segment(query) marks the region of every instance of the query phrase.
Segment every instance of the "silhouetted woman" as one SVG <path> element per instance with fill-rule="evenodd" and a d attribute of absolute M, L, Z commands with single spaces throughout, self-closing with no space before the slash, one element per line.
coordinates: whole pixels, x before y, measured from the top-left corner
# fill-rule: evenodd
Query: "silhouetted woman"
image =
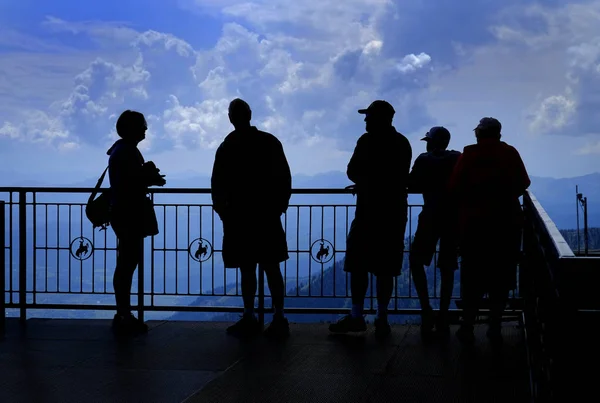
<path fill-rule="evenodd" d="M 464 305 L 463 322 L 457 334 L 461 341 L 470 343 L 474 341 L 473 325 L 484 293 L 488 293 L 490 302 L 490 325 L 487 335 L 492 341 L 501 341 L 501 320 L 508 298 L 509 292 L 516 287 L 516 273 L 520 253 L 521 235 L 523 215 L 519 199 L 530 185 L 530 180 L 523 162 L 517 150 L 501 140 L 501 123 L 493 118 L 486 117 L 480 120 L 479 125 L 474 129 L 477 140 L 477 144 L 467 146 L 458 160 L 450 181 L 450 187 L 458 198 L 459 208 L 459 238 L 461 259 L 461 286 Z"/>
<path fill-rule="evenodd" d="M 107 152 L 109 159 L 109 176 L 111 191 L 111 225 L 118 239 L 117 252 L 117 262 L 113 279 L 117 311 L 113 321 L 113 327 L 117 332 L 138 333 L 147 331 L 147 326 L 131 313 L 130 297 L 133 277 L 136 268 L 143 257 L 143 238 L 158 234 L 156 218 L 151 200 L 147 197 L 148 187 L 154 185 L 162 186 L 167 182 L 152 162 L 145 163 L 142 155 L 137 146 L 145 137 L 147 125 L 144 115 L 136 111 L 126 110 L 119 117 L 116 124 L 117 133 L 120 137 Z"/>

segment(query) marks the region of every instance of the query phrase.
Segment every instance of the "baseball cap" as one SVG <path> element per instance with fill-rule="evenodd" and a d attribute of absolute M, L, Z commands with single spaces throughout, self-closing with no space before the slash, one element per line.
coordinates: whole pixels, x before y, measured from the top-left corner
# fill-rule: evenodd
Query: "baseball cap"
<path fill-rule="evenodd" d="M 449 131 L 445 127 L 441 126 L 436 126 L 431 128 L 421 140 L 424 141 L 433 141 L 441 143 L 449 143 L 451 136 Z"/>
<path fill-rule="evenodd" d="M 370 104 L 368 108 L 358 110 L 358 114 L 368 114 L 388 116 L 392 116 L 396 113 L 392 105 L 386 101 L 382 100 L 375 100 Z"/>
<path fill-rule="evenodd" d="M 473 130 L 479 130 L 495 132 L 500 133 L 502 128 L 502 126 L 500 122 L 496 119 L 492 117 L 485 117 L 481 119 L 480 120 L 478 126 Z"/>

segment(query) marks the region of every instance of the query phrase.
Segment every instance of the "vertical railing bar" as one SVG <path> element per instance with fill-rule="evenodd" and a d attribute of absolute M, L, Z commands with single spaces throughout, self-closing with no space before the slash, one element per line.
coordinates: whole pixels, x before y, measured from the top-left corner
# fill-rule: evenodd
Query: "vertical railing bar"
<path fill-rule="evenodd" d="M 144 320 L 144 277 L 145 263 L 144 265 L 145 257 L 145 252 L 144 254 L 145 246 L 145 238 L 140 239 L 141 245 L 139 252 L 142 255 L 139 257 L 138 270 L 138 319 L 143 322 Z"/>
<path fill-rule="evenodd" d="M 284 283 L 284 296 L 287 296 L 287 288 L 288 290 L 287 283 L 287 266 L 288 260 L 284 261 L 284 273 L 283 277 Z M 283 213 L 284 219 L 284 233 L 286 237 L 286 241 L 288 239 L 287 224 L 288 218 L 287 211 Z"/>
<path fill-rule="evenodd" d="M 300 296 L 299 268 L 300 252 L 299 242 L 300 234 L 300 205 L 296 206 L 296 208 L 297 213 L 296 216 L 296 272 L 296 279 L 297 283 L 296 288 L 296 297 Z"/>
<path fill-rule="evenodd" d="M 150 266 L 150 278 L 151 282 L 150 289 L 150 306 L 153 307 L 155 306 L 155 236 L 151 237 Z M 151 193 L 151 198 L 153 205 L 155 201 L 154 194 L 155 193 Z M 165 229 L 163 226 L 162 232 L 164 237 L 165 233 Z"/>
<path fill-rule="evenodd" d="M 47 292 L 48 290 L 48 245 L 49 247 L 48 240 L 48 205 L 46 202 L 45 207 L 45 258 L 44 262 L 45 266 L 45 271 L 44 269 L 45 277 L 45 286 L 44 291 Z"/>
<path fill-rule="evenodd" d="M 346 205 L 345 212 L 345 225 L 346 239 L 345 248 L 346 252 L 345 254 L 344 261 L 346 260 L 347 256 L 347 239 L 349 232 L 349 205 Z M 349 296 L 349 287 L 348 289 L 349 283 L 348 279 L 349 277 L 348 272 L 345 272 L 346 281 L 345 279 L 346 292 L 345 297 L 348 298 Z"/>
<path fill-rule="evenodd" d="M 83 292 L 83 261 L 80 261 L 80 292 Z M 83 237 L 83 207 L 84 206 L 80 205 L 80 233 Z M 93 252 L 92 255 L 93 257 Z"/>
<path fill-rule="evenodd" d="M 6 232 L 5 221 L 6 209 L 4 200 L 0 200 L 0 226 L 1 230 L 0 235 L 0 290 L 1 294 L 0 307 L 0 329 L 2 332 L 0 335 L 3 337 L 5 333 L 6 325 L 6 261 L 5 256 L 6 252 L 5 237 L 5 230 Z M 12 266 L 9 263 L 9 268 Z"/>
<path fill-rule="evenodd" d="M 71 230 L 72 224 L 72 205 L 70 202 L 68 205 L 68 241 L 70 242 L 72 239 L 72 228 Z M 72 260 L 69 255 L 68 264 L 68 292 L 71 293 L 72 291 L 71 283 L 72 275 Z M 58 226 L 61 223 L 57 223 Z"/>
<path fill-rule="evenodd" d="M 309 205 L 309 223 L 308 240 L 309 256 L 308 263 L 309 261 L 308 270 L 308 297 L 312 296 L 311 288 L 312 284 L 312 251 L 310 250 L 312 243 L 312 216 L 313 204 Z"/>
<path fill-rule="evenodd" d="M 178 241 L 178 227 L 179 215 L 178 211 L 180 207 L 176 205 L 175 208 L 175 263 L 175 295 L 179 294 L 178 283 L 179 278 L 178 274 L 179 270 L 178 260 L 179 261 L 178 257 L 179 253 L 178 250 L 179 246 Z"/>
<path fill-rule="evenodd" d="M 95 259 L 96 253 L 94 252 L 91 257 L 92 261 L 91 274 L 92 275 L 91 282 L 92 293 L 95 293 Z M 92 228 L 92 242 L 95 247 L 96 244 L 96 232 L 94 228 Z M 104 244 L 104 249 L 106 249 L 106 244 Z M 83 212 L 83 207 L 82 210 Z"/>
<path fill-rule="evenodd" d="M 333 245 L 334 251 L 337 250 L 337 233 L 336 229 L 337 225 L 337 206 L 333 206 Z M 337 295 L 336 290 L 336 270 L 337 272 L 336 263 L 337 259 L 334 253 L 333 264 L 333 295 L 334 299 Z"/>
<path fill-rule="evenodd" d="M 26 191 L 21 190 L 19 193 L 19 296 L 20 318 L 21 324 L 24 324 L 27 319 L 26 312 L 26 280 L 27 258 L 27 234 L 26 227 L 27 223 L 26 206 Z"/>
<path fill-rule="evenodd" d="M 321 205 L 321 239 L 324 239 L 324 223 L 325 207 Z M 325 264 L 321 263 L 321 297 L 323 297 L 324 293 L 324 265 Z"/>
<path fill-rule="evenodd" d="M 212 276 L 211 274 L 212 289 L 212 293 L 214 296 L 215 292 L 215 287 L 214 276 L 215 270 L 214 259 L 211 259 L 211 270 Z M 211 235 L 213 243 L 214 244 L 215 217 L 215 213 L 213 208 L 211 211 Z M 226 292 L 225 288 L 223 293 L 225 296 Z M 224 269 L 225 271 L 225 266 Z"/>
<path fill-rule="evenodd" d="M 186 260 L 187 262 L 187 295 L 191 295 L 191 278 L 190 261 L 189 252 Z M 187 243 L 189 246 L 190 242 L 190 222 L 191 218 L 190 211 L 190 205 L 187 205 L 187 237 Z"/>
<path fill-rule="evenodd" d="M 37 292 L 36 294 L 37 288 L 37 206 L 36 204 L 37 200 L 36 196 L 36 192 L 32 192 L 33 224 L 33 254 L 32 258 L 33 270 L 33 304 L 35 305 L 37 301 Z"/>
<path fill-rule="evenodd" d="M 56 224 L 57 222 L 56 244 L 57 248 L 56 257 L 56 267 L 57 279 L 56 286 L 57 291 L 60 291 L 60 259 L 59 261 L 60 255 L 60 223 L 60 205 L 56 204 L 57 210 L 57 217 Z"/>
<path fill-rule="evenodd" d="M 108 245 L 108 237 L 107 230 L 104 230 L 104 252 L 103 269 L 104 273 L 103 284 L 103 294 L 107 293 L 107 267 Z M 115 246 L 117 249 L 118 240 L 115 235 Z M 116 267 L 116 262 L 115 264 L 115 269 Z"/>
<path fill-rule="evenodd" d="M 14 289 L 13 276 L 13 264 L 14 260 L 13 249 L 14 251 L 13 244 L 14 241 L 13 236 L 13 219 L 14 207 L 13 192 L 9 192 L 9 210 L 10 214 L 9 215 L 9 241 L 10 245 L 9 256 L 9 282 L 10 280 L 9 289 L 9 300 L 12 305 L 14 298 L 13 293 Z"/>
<path fill-rule="evenodd" d="M 202 262 L 200 262 L 199 269 L 199 291 L 200 295 L 203 295 L 203 266 Z M 203 206 L 201 205 L 197 207 L 199 207 L 199 236 L 202 237 L 202 220 Z M 212 243 L 212 247 L 213 247 L 212 251 L 213 255 L 212 255 L 211 259 L 214 259 L 214 238 L 213 236 Z"/>
<path fill-rule="evenodd" d="M 163 206 L 163 227 L 164 231 L 163 236 L 163 291 L 162 295 L 166 295 L 167 291 L 166 289 L 167 287 L 166 275 L 167 269 L 167 261 L 166 257 L 167 253 L 166 237 L 167 225 L 166 227 L 167 219 L 167 208 L 166 204 L 164 205 Z"/>
<path fill-rule="evenodd" d="M 409 242 L 408 241 L 409 246 L 409 255 L 412 248 L 412 207 L 410 204 L 408 207 L 408 212 L 409 222 L 408 220 L 409 228 L 409 238 L 408 236 Z M 410 261 L 408 267 L 409 266 L 408 293 L 408 297 L 412 299 L 412 272 L 410 266 Z M 404 259 L 404 253 L 403 255 L 403 261 Z"/>

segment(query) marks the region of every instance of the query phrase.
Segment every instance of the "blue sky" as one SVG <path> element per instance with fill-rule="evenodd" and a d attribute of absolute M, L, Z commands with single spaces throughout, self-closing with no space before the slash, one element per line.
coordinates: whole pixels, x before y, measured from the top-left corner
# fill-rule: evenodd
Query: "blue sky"
<path fill-rule="evenodd" d="M 395 127 L 410 139 L 415 157 L 425 148 L 419 139 L 432 125 L 445 125 L 453 133 L 451 148 L 459 150 L 474 141 L 472 130 L 482 116 L 494 116 L 503 123 L 504 140 L 518 148 L 532 176 L 570 177 L 600 171 L 600 0 L 573 2 L 560 1 L 468 0 L 457 1 L 319 0 L 263 0 L 245 1 L 223 0 L 106 0 L 102 2 L 20 0 L 0 3 L 0 174 L 28 178 L 41 171 L 55 183 L 77 182 L 98 176 L 107 163 L 106 151 L 116 137 L 114 127 L 117 115 L 127 108 L 143 111 L 149 123 L 148 139 L 140 146 L 146 158 L 154 161 L 170 177 L 210 174 L 215 149 L 231 128 L 227 118 L 228 101 L 239 96 L 250 102 L 254 124 L 282 139 L 293 173 L 314 174 L 345 168 L 358 137 L 364 132 L 364 122 L 356 110 L 376 99 L 387 99 L 396 109 Z"/>

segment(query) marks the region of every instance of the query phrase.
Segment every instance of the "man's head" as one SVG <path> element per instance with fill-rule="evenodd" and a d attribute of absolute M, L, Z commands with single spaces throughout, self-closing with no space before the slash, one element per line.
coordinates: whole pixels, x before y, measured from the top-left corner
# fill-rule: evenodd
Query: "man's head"
<path fill-rule="evenodd" d="M 448 147 L 450 140 L 451 136 L 449 131 L 445 127 L 441 126 L 436 126 L 431 128 L 421 140 L 427 142 L 427 151 L 439 151 L 444 150 Z"/>
<path fill-rule="evenodd" d="M 374 132 L 391 127 L 395 111 L 391 104 L 383 100 L 376 100 L 370 104 L 368 108 L 358 110 L 358 113 L 366 115 L 364 120 L 366 123 L 366 132 Z"/>
<path fill-rule="evenodd" d="M 139 112 L 130 110 L 126 110 L 118 117 L 116 124 L 116 129 L 117 133 L 122 139 L 135 142 L 136 144 L 145 139 L 145 134 L 147 130 L 147 123 L 143 114 Z"/>
<path fill-rule="evenodd" d="M 478 139 L 484 139 L 488 138 L 499 139 L 501 138 L 501 132 L 502 126 L 500 122 L 496 119 L 491 117 L 485 117 L 480 120 L 478 126 L 474 130 L 476 138 Z"/>
<path fill-rule="evenodd" d="M 240 127 L 249 126 L 252 115 L 252 112 L 248 103 L 238 97 L 230 103 L 228 111 L 228 115 L 230 121 L 235 128 Z"/>

